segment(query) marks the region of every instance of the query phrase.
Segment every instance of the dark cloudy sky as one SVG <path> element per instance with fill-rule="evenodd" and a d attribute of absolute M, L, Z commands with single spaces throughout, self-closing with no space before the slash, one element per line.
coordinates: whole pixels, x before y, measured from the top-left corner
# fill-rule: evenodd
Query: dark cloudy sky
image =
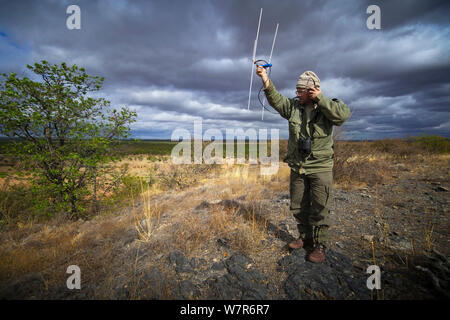
<path fill-rule="evenodd" d="M 38 1 L 0 0 L 0 73 L 16 72 L 20 75 L 30 75 L 25 65 L 44 59 L 52 63 L 65 62 L 85 67 L 89 75 L 105 76 L 105 82 L 100 94 L 118 106 L 128 106 L 138 112 L 138 120 L 132 126 L 133 136 L 139 138 L 170 138 L 174 128 L 185 128 L 192 132 L 194 120 L 203 119 L 203 129 L 216 128 L 225 133 L 225 128 L 278 128 L 282 137 L 288 137 L 287 121 L 278 115 L 265 112 L 263 122 L 257 94 L 262 82 L 255 76 L 250 111 L 247 107 L 252 51 L 261 6 L 263 11 L 257 58 L 268 59 L 276 23 L 280 23 L 272 61 L 273 65 L 271 77 L 276 87 L 286 96 L 293 97 L 297 78 L 304 70 L 313 70 L 319 76 L 323 93 L 330 98 L 337 97 L 351 107 L 352 116 L 343 127 L 343 137 L 350 139 L 372 139 L 429 133 L 450 137 L 450 1 L 397 0 L 381 1 L 308 1 L 196 0 L 168 1 L 105 0 L 76 1 L 42 0 Z M 66 9 L 71 3 L 81 7 L 81 30 L 68 30 L 66 26 Z M 381 30 L 369 30 L 366 26 L 367 6 L 377 4 L 381 10 Z"/>

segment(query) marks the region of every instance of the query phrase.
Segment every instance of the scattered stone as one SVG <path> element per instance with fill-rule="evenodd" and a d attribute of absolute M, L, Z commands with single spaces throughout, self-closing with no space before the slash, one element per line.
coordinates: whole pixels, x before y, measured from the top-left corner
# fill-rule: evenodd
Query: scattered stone
<path fill-rule="evenodd" d="M 216 262 L 212 264 L 211 269 L 214 270 L 218 271 L 226 269 L 225 268 L 225 266 L 223 262 Z"/>
<path fill-rule="evenodd" d="M 191 300 L 197 298 L 200 293 L 199 291 L 192 281 L 188 280 L 184 280 L 179 283 L 180 284 L 176 287 L 174 295 L 174 299 L 181 300 Z"/>
<path fill-rule="evenodd" d="M 391 249 L 402 250 L 412 250 L 412 246 L 411 242 L 407 238 L 395 236 L 396 237 L 390 236 L 391 243 L 390 247 Z"/>
<path fill-rule="evenodd" d="M 240 254 L 234 254 L 229 258 L 227 259 L 225 263 L 227 267 L 228 267 L 235 264 L 240 266 L 242 267 L 249 263 L 250 263 L 250 261 L 248 257 L 244 255 Z"/>
<path fill-rule="evenodd" d="M 230 240 L 226 238 L 219 238 L 217 241 L 219 245 L 220 245 L 226 248 L 229 248 L 230 247 L 229 243 L 230 245 Z"/>
<path fill-rule="evenodd" d="M 193 273 L 194 271 L 195 265 L 194 267 L 188 259 L 180 252 L 180 251 L 176 250 L 169 253 L 168 259 L 172 266 L 175 266 L 175 271 L 178 273 Z"/>
<path fill-rule="evenodd" d="M 190 264 L 194 270 L 195 269 L 201 268 L 207 265 L 207 261 L 204 259 L 203 258 L 199 258 L 193 257 L 190 262 Z"/>
<path fill-rule="evenodd" d="M 210 292 L 209 294 L 211 298 L 218 299 L 235 299 L 246 300 L 250 299 L 263 300 L 268 298 L 269 290 L 267 283 L 268 278 L 261 272 L 257 269 L 253 268 L 249 258 L 247 256 L 240 254 L 234 254 L 223 263 L 228 273 L 220 277 L 213 277 L 208 279 L 207 282 Z M 220 268 L 220 265 L 216 265 L 211 266 L 215 268 Z"/>
<path fill-rule="evenodd" d="M 370 242 L 372 242 L 374 239 L 374 235 L 365 235 L 361 238 L 363 238 L 363 240 Z"/>
<path fill-rule="evenodd" d="M 403 250 L 412 250 L 412 246 L 411 242 L 407 239 L 406 238 L 401 240 L 398 243 L 398 247 L 402 249 Z"/>
<path fill-rule="evenodd" d="M 180 251 L 176 250 L 169 253 L 168 258 L 169 262 L 173 265 L 180 265 L 186 263 L 186 259 L 182 253 Z"/>

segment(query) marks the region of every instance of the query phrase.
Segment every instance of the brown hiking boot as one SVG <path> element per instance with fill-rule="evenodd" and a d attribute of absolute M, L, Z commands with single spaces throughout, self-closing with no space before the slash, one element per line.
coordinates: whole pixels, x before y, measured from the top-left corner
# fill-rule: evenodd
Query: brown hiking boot
<path fill-rule="evenodd" d="M 303 239 L 300 236 L 298 239 L 293 241 L 290 244 L 289 242 L 289 247 L 293 249 L 299 249 L 305 247 L 312 247 L 313 245 L 313 239 L 307 239 L 309 238 Z"/>
<path fill-rule="evenodd" d="M 323 263 L 321 262 L 325 261 L 325 248 L 323 245 L 319 244 L 315 246 L 313 252 L 308 256 L 308 260 L 311 262 L 316 263 Z"/>

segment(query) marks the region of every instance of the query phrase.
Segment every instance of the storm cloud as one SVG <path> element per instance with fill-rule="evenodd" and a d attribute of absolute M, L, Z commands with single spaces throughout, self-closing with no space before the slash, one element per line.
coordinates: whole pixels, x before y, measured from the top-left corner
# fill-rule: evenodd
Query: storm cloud
<path fill-rule="evenodd" d="M 105 82 L 100 94 L 117 106 L 127 106 L 137 111 L 138 119 L 132 127 L 132 135 L 137 138 L 170 138 L 174 128 L 185 128 L 193 132 L 194 120 L 203 119 L 203 129 L 217 128 L 225 132 L 225 128 L 279 128 L 281 137 L 288 138 L 287 121 L 276 114 L 265 111 L 261 121 L 261 105 L 256 97 L 262 84 L 258 76 L 254 80 L 250 111 L 247 107 L 252 51 L 261 6 L 263 11 L 257 58 L 268 60 L 276 23 L 280 24 L 272 61 L 271 79 L 279 91 L 293 98 L 297 78 L 304 70 L 312 70 L 320 77 L 322 91 L 329 98 L 338 98 L 351 107 L 352 116 L 342 128 L 343 137 L 349 139 L 374 139 L 428 133 L 450 137 L 450 27 L 448 16 L 450 5 L 447 1 L 248 1 L 227 0 L 155 1 L 120 0 L 78 1 L 37 1 L 1 1 L 0 24 L 0 73 L 14 72 L 20 75 L 29 75 L 25 66 L 44 59 L 54 64 L 64 62 L 84 67 L 89 75 L 105 76 Z M 66 26 L 67 6 L 77 4 L 81 10 L 81 30 L 69 30 Z M 371 30 L 366 27 L 367 7 L 373 4 L 381 9 L 381 30 Z"/>

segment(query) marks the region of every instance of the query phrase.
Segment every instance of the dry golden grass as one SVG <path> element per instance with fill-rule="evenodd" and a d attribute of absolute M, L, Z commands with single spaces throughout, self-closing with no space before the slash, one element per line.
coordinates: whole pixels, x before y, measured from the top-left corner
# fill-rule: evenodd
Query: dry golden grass
<path fill-rule="evenodd" d="M 398 165 L 403 166 L 411 172 L 429 172 L 429 168 L 425 169 L 422 165 L 428 165 L 439 170 L 449 167 L 450 159 L 450 154 L 444 154 L 421 152 L 416 145 L 401 139 L 392 139 L 390 140 L 381 140 L 369 142 L 355 142 L 337 141 L 335 144 L 335 163 L 333 171 L 335 184 L 342 189 L 356 189 L 364 187 L 368 185 L 374 185 L 391 181 Z"/>
<path fill-rule="evenodd" d="M 132 192 L 130 195 L 131 205 L 132 216 L 133 214 L 134 225 L 139 234 L 139 238 L 143 241 L 149 241 L 151 237 L 154 230 L 160 222 L 161 218 L 161 214 L 169 208 L 165 205 L 162 205 L 158 203 L 152 203 L 152 195 L 159 194 L 161 190 L 157 190 L 153 187 L 146 188 L 145 190 L 141 178 L 140 180 L 140 185 L 141 189 L 140 198 L 143 204 L 143 209 L 139 210 L 139 212 L 136 212 L 135 207 L 135 196 Z"/>
<path fill-rule="evenodd" d="M 0 255 L 0 285 L 11 279 L 16 279 L 25 274 L 34 273 L 41 273 L 44 277 L 50 274 L 49 279 L 57 280 L 52 276 L 55 269 L 70 265 L 71 259 L 82 265 L 86 263 L 86 269 L 98 274 L 102 269 L 90 266 L 94 264 L 101 265 L 105 262 L 100 255 L 90 256 L 89 250 L 97 246 L 102 246 L 102 255 L 106 254 L 114 242 L 127 228 L 128 222 L 124 219 L 120 220 L 107 217 L 99 217 L 88 222 L 59 221 L 55 219 L 43 225 L 27 224 L 19 224 L 18 229 L 5 232 L 1 234 Z M 64 269 L 62 276 L 66 273 Z"/>
<path fill-rule="evenodd" d="M 424 247 L 426 251 L 431 251 L 434 246 L 433 232 L 434 226 L 432 223 L 429 223 L 429 224 L 425 229 L 424 231 L 425 243 Z"/>
<path fill-rule="evenodd" d="M 114 164 L 117 174 L 123 165 L 128 165 L 128 174 L 140 178 L 139 183 L 124 201 L 125 210 L 118 216 L 118 207 L 113 212 L 103 212 L 91 221 L 69 221 L 60 216 L 46 221 L 30 220 L 19 221 L 8 229 L 4 229 L 0 235 L 0 285 L 11 279 L 17 279 L 26 274 L 38 272 L 43 273 L 48 287 L 55 280 L 45 273 L 55 269 L 61 270 L 62 277 L 66 277 L 64 269 L 74 256 L 89 278 L 104 277 L 104 286 L 98 297 L 106 297 L 117 279 L 106 276 L 115 258 L 115 243 L 129 228 L 136 228 L 140 245 L 157 248 L 157 252 L 166 254 L 175 248 L 187 255 L 201 256 L 221 238 L 229 240 L 229 248 L 223 250 L 223 255 L 235 250 L 254 255 L 265 250 L 270 250 L 264 242 L 267 238 L 267 221 L 260 210 L 261 203 L 267 199 L 267 194 L 288 193 L 290 168 L 281 162 L 277 173 L 272 176 L 260 176 L 259 166 L 241 165 L 204 166 L 200 165 L 176 166 L 168 162 L 157 162 L 135 156 L 126 158 Z M 417 161 L 437 171 L 449 167 L 450 155 L 413 155 L 403 150 L 400 156 L 373 149 L 370 143 L 336 143 L 335 182 L 337 187 L 350 189 L 389 181 L 392 177 L 394 164 L 400 163 L 425 178 L 428 171 L 416 165 Z M 380 223 L 379 232 L 387 237 L 390 229 L 380 207 L 375 207 L 374 214 Z M 424 229 L 425 248 L 433 248 L 435 226 L 431 224 Z M 138 257 L 129 263 L 124 277 L 132 277 L 136 288 L 139 283 L 136 273 Z M 238 200 L 247 204 L 241 207 L 226 207 L 216 204 L 221 200 Z M 205 200 L 211 205 L 204 212 L 195 209 Z M 287 211 L 272 219 L 285 219 L 290 212 Z M 449 172 L 443 172 L 443 179 L 448 179 Z M 7 205 L 0 210 L 8 210 Z"/>
<path fill-rule="evenodd" d="M 213 175 L 206 175 L 198 179 L 198 185 L 165 200 L 153 200 L 153 205 L 144 205 L 144 208 L 135 213 L 135 226 L 140 234 L 141 241 L 151 243 L 162 241 L 169 244 L 161 252 L 167 253 L 175 248 L 181 250 L 188 255 L 203 250 L 206 243 L 215 243 L 217 239 L 224 238 L 229 240 L 230 250 L 239 250 L 250 253 L 256 250 L 263 250 L 262 242 L 267 236 L 267 222 L 259 216 L 255 206 L 261 198 L 261 189 L 274 185 L 274 189 L 281 190 L 280 184 L 286 185 L 286 178 L 289 174 L 289 168 L 284 167 L 279 171 L 279 175 L 267 178 L 259 174 L 259 168 L 247 165 L 238 165 L 223 169 Z M 243 198 L 251 207 L 233 207 L 229 208 L 214 204 L 221 200 Z M 144 188 L 140 191 L 145 203 L 150 203 L 156 189 L 150 190 Z M 198 213 L 194 209 L 205 200 L 213 204 L 208 210 L 206 214 Z M 161 222 L 161 212 L 165 212 L 170 220 L 170 229 L 165 221 Z M 159 191 L 159 195 L 164 198 L 164 192 Z M 146 227 L 152 225 L 151 231 Z M 144 220 L 144 227 L 141 225 Z M 179 204 L 183 204 L 181 209 Z"/>

